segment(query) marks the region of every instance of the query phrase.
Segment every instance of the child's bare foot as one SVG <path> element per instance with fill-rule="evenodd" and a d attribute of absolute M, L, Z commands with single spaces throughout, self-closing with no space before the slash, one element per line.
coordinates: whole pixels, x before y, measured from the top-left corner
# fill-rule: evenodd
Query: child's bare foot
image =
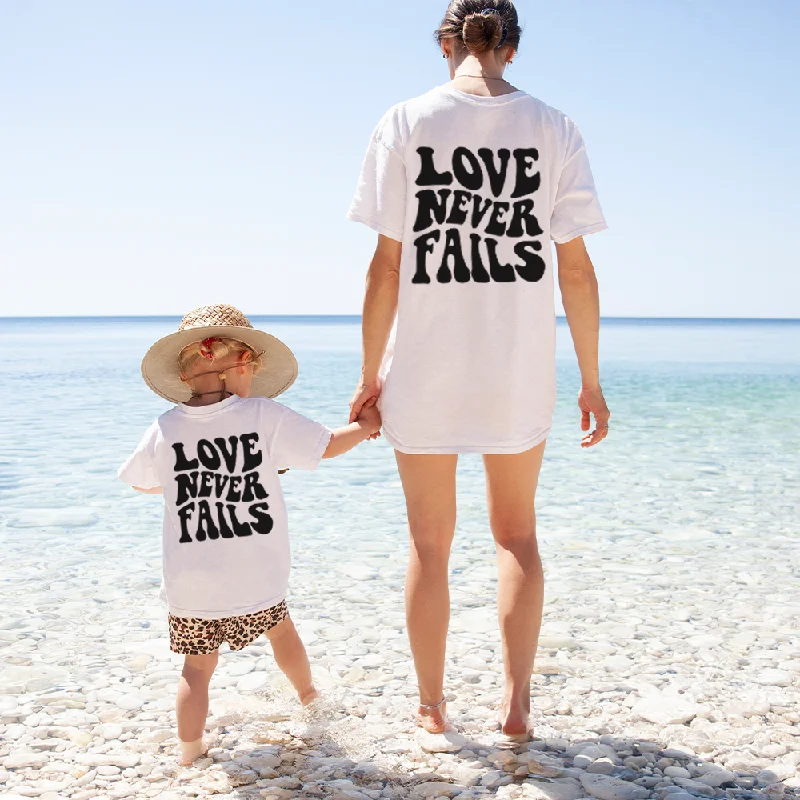
<path fill-rule="evenodd" d="M 433 734 L 440 734 L 452 729 L 446 715 L 446 701 L 443 699 L 440 703 L 435 706 L 428 706 L 420 704 L 417 713 L 415 721 L 416 725 Z"/>
<path fill-rule="evenodd" d="M 179 764 L 182 766 L 189 766 L 197 759 L 207 754 L 207 749 L 202 738 L 194 742 L 180 742 L 180 753 Z"/>
<path fill-rule="evenodd" d="M 299 699 L 302 705 L 306 707 L 312 704 L 319 698 L 319 694 L 316 688 L 312 686 L 309 690 L 306 691 L 299 695 Z"/>

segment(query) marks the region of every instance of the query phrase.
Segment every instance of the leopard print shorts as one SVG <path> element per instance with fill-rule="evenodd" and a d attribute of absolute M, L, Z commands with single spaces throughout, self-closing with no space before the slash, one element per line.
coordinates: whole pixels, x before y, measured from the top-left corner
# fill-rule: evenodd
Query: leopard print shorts
<path fill-rule="evenodd" d="M 282 602 L 274 606 L 256 613 L 240 616 L 217 619 L 207 619 L 175 616 L 170 614 L 168 619 L 171 651 L 178 654 L 189 655 L 206 655 L 215 652 L 223 642 L 227 642 L 231 650 L 241 650 L 289 616 L 286 601 Z"/>

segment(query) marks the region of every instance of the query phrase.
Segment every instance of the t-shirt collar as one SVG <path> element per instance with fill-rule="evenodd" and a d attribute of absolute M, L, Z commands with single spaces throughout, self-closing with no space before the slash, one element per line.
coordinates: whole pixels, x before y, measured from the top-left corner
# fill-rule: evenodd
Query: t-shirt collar
<path fill-rule="evenodd" d="M 527 96 L 526 92 L 519 90 L 505 94 L 493 96 L 485 96 L 472 94 L 461 90 L 455 87 L 450 83 L 438 86 L 438 90 L 462 100 L 478 105 L 494 106 L 501 105 L 518 100 Z"/>
<path fill-rule="evenodd" d="M 238 404 L 243 399 L 239 396 L 234 394 L 220 402 L 205 406 L 189 406 L 185 404 L 180 404 L 176 407 L 179 412 L 195 417 L 211 416 L 228 409 Z"/>

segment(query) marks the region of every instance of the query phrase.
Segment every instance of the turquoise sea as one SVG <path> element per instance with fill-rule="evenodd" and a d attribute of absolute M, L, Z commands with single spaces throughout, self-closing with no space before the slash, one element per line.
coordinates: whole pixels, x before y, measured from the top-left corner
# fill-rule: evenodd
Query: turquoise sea
<path fill-rule="evenodd" d="M 566 324 L 559 322 L 559 401 L 540 488 L 541 532 L 627 536 L 632 529 L 657 532 L 666 526 L 695 525 L 723 533 L 787 532 L 800 501 L 800 446 L 795 434 L 800 396 L 800 321 L 606 320 L 602 333 L 602 378 L 612 415 L 611 437 L 593 452 L 581 452 L 575 398 L 579 379 Z M 176 319 L 99 318 L 95 319 L 0 319 L 0 383 L 5 397 L 0 407 L 0 531 L 7 535 L 29 535 L 46 529 L 56 536 L 124 528 L 152 538 L 156 501 L 132 498 L 114 478 L 114 470 L 136 443 L 150 421 L 168 406 L 146 388 L 139 375 L 139 361 L 150 343 L 175 327 Z M 346 539 L 389 535 L 403 541 L 402 503 L 389 447 L 381 443 L 363 447 L 312 475 L 293 474 L 286 487 L 293 511 L 320 535 Z M 255 318 L 255 322 L 284 339 L 298 354 L 300 379 L 281 401 L 331 426 L 343 423 L 359 367 L 359 330 L 357 318 Z M 461 481 L 461 527 L 472 536 L 485 530 L 479 458 L 464 458 Z"/>
<path fill-rule="evenodd" d="M 800 502 L 800 446 L 795 434 L 800 396 L 800 321 L 606 320 L 602 333 L 602 378 L 612 415 L 611 437 L 593 452 L 581 452 L 575 400 L 579 380 L 566 324 L 559 322 L 559 401 L 540 488 L 541 532 L 590 533 L 617 536 L 689 524 L 722 533 L 788 532 Z M 3 445 L 0 451 L 0 531 L 28 535 L 47 529 L 58 537 L 76 531 L 134 530 L 152 538 L 156 501 L 131 497 L 113 473 L 153 418 L 168 407 L 141 382 L 138 363 L 151 342 L 175 328 L 176 320 L 166 318 L 0 319 L 0 382 L 5 396 L 0 411 Z M 363 447 L 312 475 L 293 474 L 286 487 L 293 510 L 317 534 L 345 540 L 389 536 L 403 542 L 402 498 L 396 484 L 391 450 L 383 443 Z M 258 318 L 254 321 L 285 340 L 297 352 L 301 376 L 282 401 L 331 427 L 343 423 L 359 368 L 360 339 L 357 318 Z M 463 458 L 461 528 L 478 536 L 485 529 L 479 458 Z"/>

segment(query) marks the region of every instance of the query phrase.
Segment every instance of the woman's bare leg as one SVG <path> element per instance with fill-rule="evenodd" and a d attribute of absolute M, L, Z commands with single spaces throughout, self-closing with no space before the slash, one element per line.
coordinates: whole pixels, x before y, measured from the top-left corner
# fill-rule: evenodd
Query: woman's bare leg
<path fill-rule="evenodd" d="M 448 569 L 450 550 L 455 530 L 456 514 L 455 477 L 458 457 L 454 455 L 409 455 L 396 452 L 397 462 L 406 498 L 411 543 L 406 585 L 406 610 L 408 633 L 417 675 L 421 706 L 435 706 L 442 700 L 447 631 L 450 617 L 449 574 Z M 419 708 L 425 729 L 435 733 L 445 730 L 445 710 L 443 706 L 435 711 Z"/>
<path fill-rule="evenodd" d="M 545 445 L 542 444 L 522 454 L 483 456 L 487 478 L 487 494 L 491 526 L 498 554 L 498 611 L 502 640 L 505 677 L 505 688 L 502 709 L 503 731 L 508 734 L 525 734 L 530 713 L 530 682 L 542 618 L 544 582 L 536 537 L 535 496 Z"/>

